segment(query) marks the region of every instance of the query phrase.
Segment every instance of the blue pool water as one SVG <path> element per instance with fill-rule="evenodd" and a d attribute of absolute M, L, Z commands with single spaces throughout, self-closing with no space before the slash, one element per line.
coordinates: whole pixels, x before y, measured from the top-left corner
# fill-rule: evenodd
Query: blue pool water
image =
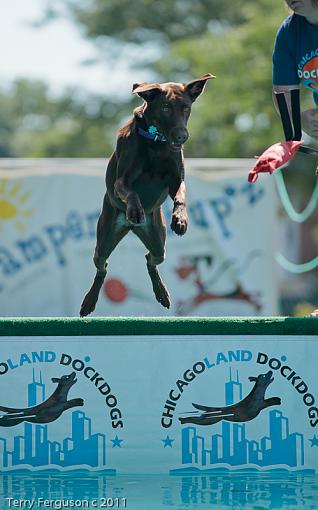
<path fill-rule="evenodd" d="M 246 474 L 241 473 L 176 476 L 154 475 L 122 475 L 112 476 L 100 474 L 74 473 L 70 474 L 52 473 L 37 474 L 24 473 L 14 474 L 0 474 L 0 510 L 19 508 L 39 509 L 84 508 L 98 509 L 109 508 L 117 508 L 133 510 L 156 510 L 163 509 L 188 510 L 205 509 L 224 510 L 228 509 L 241 510 L 280 509 L 318 510 L 318 476 L 311 474 L 277 474 L 272 473 Z"/>

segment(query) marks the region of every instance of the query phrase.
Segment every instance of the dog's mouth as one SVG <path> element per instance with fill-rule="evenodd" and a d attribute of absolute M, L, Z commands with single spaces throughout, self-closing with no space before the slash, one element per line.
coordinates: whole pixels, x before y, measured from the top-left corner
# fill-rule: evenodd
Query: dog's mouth
<path fill-rule="evenodd" d="M 174 142 L 170 142 L 169 145 L 169 149 L 171 149 L 171 150 L 176 152 L 180 152 L 182 148 L 182 144 Z"/>

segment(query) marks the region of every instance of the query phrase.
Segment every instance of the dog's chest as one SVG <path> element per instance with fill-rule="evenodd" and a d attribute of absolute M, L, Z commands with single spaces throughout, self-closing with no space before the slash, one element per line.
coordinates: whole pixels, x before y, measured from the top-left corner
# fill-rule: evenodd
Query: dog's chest
<path fill-rule="evenodd" d="M 175 164 L 173 160 L 167 156 L 166 151 L 160 150 L 158 148 L 154 148 L 148 150 L 147 154 L 143 162 L 143 174 L 145 179 L 153 181 L 167 181 L 169 176 L 172 172 L 172 168 Z"/>
<path fill-rule="evenodd" d="M 169 168 L 163 165 L 161 166 L 156 163 L 155 164 L 144 166 L 141 173 L 134 182 L 132 186 L 139 196 L 142 204 L 146 211 L 148 211 L 162 204 L 167 197 L 169 190 Z"/>
<path fill-rule="evenodd" d="M 142 179 L 150 185 L 152 184 L 156 186 L 161 185 L 167 185 L 168 183 L 170 173 L 169 172 L 169 168 L 165 167 L 166 166 L 152 165 L 148 165 L 150 166 L 144 168 L 142 174 Z"/>
<path fill-rule="evenodd" d="M 148 168 L 143 171 L 138 177 L 134 183 L 133 188 L 138 188 L 138 192 L 142 194 L 160 195 L 162 191 L 168 188 L 169 186 L 168 171 L 158 170 L 152 168 Z"/>
<path fill-rule="evenodd" d="M 143 166 L 144 170 L 151 178 L 155 178 L 164 179 L 171 175 L 172 171 L 176 164 L 176 163 L 169 152 L 166 147 L 156 146 L 155 147 L 148 149 L 144 157 Z"/>

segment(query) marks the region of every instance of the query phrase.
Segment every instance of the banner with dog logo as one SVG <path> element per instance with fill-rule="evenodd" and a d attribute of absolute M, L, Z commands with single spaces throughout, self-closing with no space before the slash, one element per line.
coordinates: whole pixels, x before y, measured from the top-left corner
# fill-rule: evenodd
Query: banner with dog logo
<path fill-rule="evenodd" d="M 318 388 L 316 372 L 318 349 L 317 337 L 268 337 L 216 336 L 120 336 L 116 337 L 61 337 L 51 338 L 29 337 L 27 344 L 24 337 L 2 337 L 0 355 L 0 467 L 1 471 L 38 470 L 73 470 L 84 469 L 109 473 L 145 473 L 188 474 L 247 470 L 251 471 L 314 472 L 318 470 Z"/>
<path fill-rule="evenodd" d="M 261 180 L 254 185 L 247 182 L 248 160 L 235 171 L 230 170 L 230 163 L 219 171 L 216 162 L 200 171 L 200 163 L 193 160 L 187 165 L 187 204 L 190 227 L 184 236 L 177 236 L 170 228 L 173 201 L 167 199 L 164 208 L 167 225 L 167 242 L 166 259 L 158 269 L 171 294 L 172 306 L 168 311 L 156 301 L 146 266 L 146 249 L 135 235 L 129 232 L 109 259 L 108 271 L 94 315 L 126 316 L 131 315 L 157 316 L 170 314 L 179 316 L 204 315 L 210 316 L 225 315 L 274 315 L 277 311 L 277 285 L 275 255 L 275 227 L 277 214 L 273 179 Z M 47 161 L 21 169 L 22 163 L 7 170 L 0 170 L 0 312 L 2 316 L 78 316 L 81 303 L 95 275 L 95 267 L 92 260 L 96 239 L 96 225 L 105 192 L 104 174 L 106 165 L 104 161 L 56 163 Z"/>

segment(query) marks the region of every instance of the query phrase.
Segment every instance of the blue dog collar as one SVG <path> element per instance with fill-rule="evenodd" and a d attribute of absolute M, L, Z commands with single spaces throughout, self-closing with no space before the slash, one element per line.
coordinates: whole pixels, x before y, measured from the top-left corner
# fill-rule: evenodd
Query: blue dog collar
<path fill-rule="evenodd" d="M 161 134 L 160 134 L 155 126 L 152 125 L 148 127 L 148 131 L 145 130 L 141 128 L 138 128 L 138 134 L 146 138 L 156 142 L 165 142 L 167 141 L 165 137 Z"/>

